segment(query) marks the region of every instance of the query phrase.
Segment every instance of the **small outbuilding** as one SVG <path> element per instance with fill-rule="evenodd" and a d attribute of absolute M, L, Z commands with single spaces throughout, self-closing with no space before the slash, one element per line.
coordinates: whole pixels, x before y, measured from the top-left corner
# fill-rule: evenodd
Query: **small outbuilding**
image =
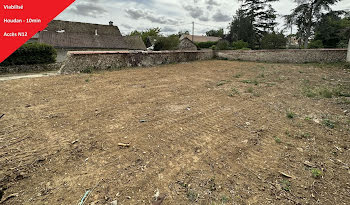
<path fill-rule="evenodd" d="M 192 41 L 187 38 L 184 38 L 180 41 L 178 49 L 181 50 L 197 50 L 197 47 Z"/>

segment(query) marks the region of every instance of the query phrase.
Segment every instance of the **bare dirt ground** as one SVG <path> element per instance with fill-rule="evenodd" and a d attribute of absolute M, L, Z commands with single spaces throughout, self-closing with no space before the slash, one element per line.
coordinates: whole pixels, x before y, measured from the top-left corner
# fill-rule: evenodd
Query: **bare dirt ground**
<path fill-rule="evenodd" d="M 328 204 L 349 204 L 350 200 L 350 70 L 334 66 L 276 64 L 222 61 L 203 61 L 191 63 L 109 72 L 15 80 L 0 82 L 0 172 L 0 204 L 78 204 L 87 190 L 91 190 L 85 204 L 107 204 L 116 200 L 121 204 L 154 204 L 155 195 L 166 196 L 162 204 Z M 119 143 L 130 144 L 126 148 Z"/>

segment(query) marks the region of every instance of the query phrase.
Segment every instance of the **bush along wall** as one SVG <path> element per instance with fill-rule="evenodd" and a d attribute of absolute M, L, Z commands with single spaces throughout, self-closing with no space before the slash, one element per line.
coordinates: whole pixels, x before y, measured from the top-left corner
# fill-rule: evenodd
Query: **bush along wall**
<path fill-rule="evenodd" d="M 0 64 L 0 66 L 22 65 L 44 64 L 56 63 L 57 51 L 51 46 L 46 44 L 38 43 L 27 43 L 18 49 L 10 56 L 4 61 Z"/>

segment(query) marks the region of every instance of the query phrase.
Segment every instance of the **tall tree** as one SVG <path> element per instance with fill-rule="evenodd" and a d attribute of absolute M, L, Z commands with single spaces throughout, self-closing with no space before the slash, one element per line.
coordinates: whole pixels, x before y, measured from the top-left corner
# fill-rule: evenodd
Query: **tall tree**
<path fill-rule="evenodd" d="M 239 0 L 243 2 L 242 6 L 237 12 L 230 26 L 231 32 L 236 32 L 229 35 L 233 38 L 238 35 L 238 40 L 243 40 L 249 43 L 250 47 L 255 48 L 257 44 L 260 47 L 261 40 L 266 33 L 273 31 L 276 24 L 276 11 L 272 7 L 270 3 L 279 0 Z M 241 28 L 245 29 L 248 34 L 240 35 L 241 31 L 238 30 L 243 29 Z"/>
<path fill-rule="evenodd" d="M 321 40 L 325 48 L 345 47 L 348 42 L 350 35 L 350 17 L 343 17 L 343 16 L 345 12 L 341 11 L 332 11 L 330 12 L 322 15 L 319 22 L 315 24 L 315 28 L 314 30 L 315 36 L 314 40 Z"/>
<path fill-rule="evenodd" d="M 250 48 L 254 48 L 255 46 L 255 34 L 253 25 L 249 16 L 246 15 L 242 9 L 237 9 L 236 14 L 233 18 L 232 22 L 230 23 L 229 27 L 230 33 L 229 31 L 228 39 L 233 42 L 241 40 L 246 42 L 248 43 Z"/>
<path fill-rule="evenodd" d="M 136 30 L 131 32 L 130 35 L 131 36 L 141 36 L 143 41 L 144 41 L 145 45 L 147 42 L 147 38 L 151 36 L 153 37 L 157 37 L 161 36 L 160 31 L 161 33 L 161 29 L 157 27 L 156 28 L 152 28 L 148 29 L 145 31 L 140 32 Z"/>
<path fill-rule="evenodd" d="M 215 30 L 211 30 L 206 32 L 206 36 L 210 36 L 219 37 L 223 38 L 224 36 L 224 30 L 222 27 L 221 29 Z"/>
<path fill-rule="evenodd" d="M 297 35 L 302 39 L 304 44 L 304 48 L 308 48 L 309 39 L 311 36 L 314 28 L 318 19 L 319 19 L 321 15 L 324 10 L 329 11 L 331 10 L 330 6 L 342 0 L 293 0 L 297 3 L 297 7 L 293 9 L 291 14 L 286 16 L 287 22 L 292 22 L 294 21 L 298 27 L 298 31 Z"/>

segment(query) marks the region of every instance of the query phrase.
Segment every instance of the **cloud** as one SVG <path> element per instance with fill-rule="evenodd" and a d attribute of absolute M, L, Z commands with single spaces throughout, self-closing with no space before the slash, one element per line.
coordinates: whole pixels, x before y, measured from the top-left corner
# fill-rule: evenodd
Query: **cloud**
<path fill-rule="evenodd" d="M 170 27 L 167 26 L 163 28 L 162 27 L 161 31 L 167 33 L 173 33 L 177 31 L 177 29 Z"/>
<path fill-rule="evenodd" d="M 231 20 L 231 16 L 224 14 L 219 10 L 217 10 L 217 12 L 213 15 L 212 19 L 217 22 L 224 22 L 229 21 Z"/>
<path fill-rule="evenodd" d="M 186 5 L 188 6 L 183 6 L 184 9 L 189 13 L 192 18 L 197 19 L 201 21 L 209 21 L 209 16 L 208 18 L 209 14 L 206 12 L 204 12 L 204 9 L 200 7 L 196 6 Z"/>
<path fill-rule="evenodd" d="M 145 19 L 150 21 L 154 23 L 167 24 L 174 25 L 180 22 L 179 21 L 179 20 L 169 18 L 164 16 L 160 16 L 155 14 L 152 12 L 151 11 L 138 9 L 131 8 L 129 9 L 125 9 L 127 16 L 133 19 Z"/>
<path fill-rule="evenodd" d="M 221 5 L 214 0 L 206 0 L 206 4 L 209 5 L 216 6 L 218 6 Z"/>
<path fill-rule="evenodd" d="M 101 6 L 95 3 L 83 2 L 81 3 L 75 4 L 71 7 L 69 8 L 68 12 L 73 13 L 77 15 L 85 16 L 90 17 L 99 17 L 103 16 L 107 14 L 107 10 L 106 10 Z"/>

